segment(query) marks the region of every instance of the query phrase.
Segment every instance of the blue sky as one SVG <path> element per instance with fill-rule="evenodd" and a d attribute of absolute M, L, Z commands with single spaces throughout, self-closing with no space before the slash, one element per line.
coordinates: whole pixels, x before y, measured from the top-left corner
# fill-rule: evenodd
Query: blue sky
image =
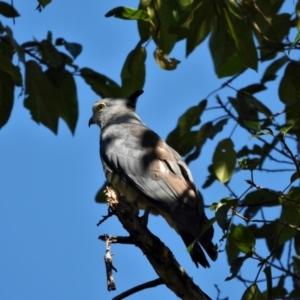
<path fill-rule="evenodd" d="M 106 246 L 97 239 L 100 234 L 126 235 L 120 223 L 113 217 L 98 228 L 96 225 L 101 217 L 107 213 L 107 206 L 94 203 L 95 194 L 104 181 L 98 151 L 99 129 L 95 127 L 87 128 L 92 105 L 99 97 L 78 76 L 79 119 L 74 137 L 64 123 L 60 122 L 57 136 L 43 126 L 32 121 L 29 113 L 23 106 L 24 95 L 17 91 L 13 110 L 10 120 L 0 132 L 0 189 L 0 233 L 1 237 L 0 252 L 0 298 L 6 300 L 21 299 L 109 299 L 134 286 L 158 277 L 138 248 L 125 245 L 113 245 L 114 264 L 118 271 L 115 275 L 117 291 L 109 293 L 106 289 L 106 278 L 103 258 Z M 52 31 L 54 39 L 62 37 L 69 42 L 77 42 L 83 45 L 83 53 L 75 60 L 78 66 L 91 68 L 120 82 L 120 71 L 128 53 L 138 42 L 136 23 L 112 18 L 104 18 L 105 13 L 115 7 L 122 5 L 135 7 L 139 1 L 72 1 L 68 0 L 54 1 L 40 13 L 35 10 L 37 3 L 33 0 L 29 1 L 15 0 L 14 4 L 21 16 L 14 26 L 11 20 L 0 19 L 5 24 L 12 28 L 16 39 L 20 44 L 33 38 L 40 40 L 45 38 L 48 30 Z M 144 122 L 164 138 L 176 125 L 179 116 L 190 106 L 196 104 L 225 81 L 216 79 L 210 55 L 206 43 L 200 47 L 186 59 L 184 53 L 184 43 L 180 43 L 174 50 L 171 56 L 181 60 L 177 70 L 172 72 L 161 70 L 156 64 L 153 57 L 154 46 L 151 42 L 147 48 L 147 76 L 143 94 L 139 99 L 137 111 Z M 225 253 L 221 253 L 217 262 L 211 264 L 211 269 L 195 268 L 180 238 L 161 217 L 150 217 L 149 229 L 166 243 L 189 274 L 204 291 L 213 298 L 217 297 L 216 283 L 222 291 L 221 297 L 230 296 L 230 299 L 240 299 L 245 287 L 235 281 L 223 282 L 230 272 L 226 262 Z M 190 165 L 196 184 L 200 188 L 207 175 L 207 164 L 211 161 L 213 148 L 216 142 L 212 141 L 207 144 L 201 154 L 200 159 Z M 165 287 L 161 286 L 133 296 L 129 299 L 178 299 Z M 204 190 L 205 203 L 209 204 L 229 195 L 227 191 L 220 183 L 216 183 L 208 190 Z M 250 146 L 253 142 L 246 131 L 238 131 L 233 137 Z M 244 181 L 248 175 L 240 175 L 235 189 L 239 195 L 248 187 Z M 218 242 L 222 235 L 217 228 L 214 242 Z M 215 106 L 215 100 L 213 96 L 209 100 L 209 106 Z M 250 70 L 246 78 L 251 79 L 256 73 Z M 245 84 L 244 79 L 236 82 L 235 87 Z M 206 115 L 206 120 L 214 117 L 214 111 Z M 213 213 L 207 211 L 208 217 L 212 217 Z M 255 279 L 256 271 L 251 277 Z"/>

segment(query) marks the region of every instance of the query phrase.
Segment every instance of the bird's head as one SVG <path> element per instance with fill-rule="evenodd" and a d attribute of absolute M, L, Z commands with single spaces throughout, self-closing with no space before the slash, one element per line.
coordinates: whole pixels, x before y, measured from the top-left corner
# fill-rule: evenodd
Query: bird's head
<path fill-rule="evenodd" d="M 95 102 L 92 109 L 93 114 L 89 121 L 88 125 L 96 124 L 102 129 L 111 123 L 128 121 L 131 118 L 140 120 L 135 113 L 136 103 L 138 98 L 143 92 L 143 90 L 139 90 L 126 98 L 107 98 L 101 99 Z"/>

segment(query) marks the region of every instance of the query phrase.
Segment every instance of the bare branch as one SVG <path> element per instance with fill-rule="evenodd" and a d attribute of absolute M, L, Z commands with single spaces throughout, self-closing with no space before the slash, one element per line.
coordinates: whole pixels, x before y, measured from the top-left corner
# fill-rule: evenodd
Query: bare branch
<path fill-rule="evenodd" d="M 163 282 L 161 278 L 157 278 L 157 279 L 150 281 L 132 288 L 128 290 L 113 298 L 112 300 L 121 300 L 131 295 L 140 291 L 148 288 L 152 288 L 163 284 Z"/>
<path fill-rule="evenodd" d="M 103 235 L 99 236 L 99 239 L 103 241 L 106 241 L 108 237 L 109 239 L 111 244 L 113 243 L 117 244 L 115 243 L 122 244 L 134 244 L 134 240 L 130 237 L 114 236 L 109 236 L 105 234 L 106 235 Z"/>
<path fill-rule="evenodd" d="M 100 225 L 107 220 L 109 218 L 114 215 L 113 211 L 109 208 L 108 209 L 108 214 L 106 216 L 102 216 L 102 218 L 97 224 L 98 227 Z"/>
<path fill-rule="evenodd" d="M 115 290 L 116 288 L 112 272 L 113 270 L 117 272 L 117 269 L 113 266 L 112 261 L 112 255 L 110 251 L 110 247 L 111 243 L 109 238 L 107 235 L 105 240 L 106 244 L 106 253 L 104 257 L 105 265 L 106 269 L 107 281 L 107 287 L 108 291 Z"/>

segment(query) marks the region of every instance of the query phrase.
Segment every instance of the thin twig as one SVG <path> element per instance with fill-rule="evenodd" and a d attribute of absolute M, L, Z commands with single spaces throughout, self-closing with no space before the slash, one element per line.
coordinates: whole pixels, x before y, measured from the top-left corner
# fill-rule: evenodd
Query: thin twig
<path fill-rule="evenodd" d="M 242 219 L 248 222 L 261 223 L 271 223 L 276 222 L 281 224 L 285 226 L 295 230 L 300 231 L 300 228 L 294 225 L 286 223 L 278 219 L 273 220 L 269 220 L 251 219 L 246 217 L 242 215 L 235 211 L 233 211 L 233 215 L 236 215 Z"/>
<path fill-rule="evenodd" d="M 284 149 L 288 152 L 290 157 L 293 161 L 294 164 L 296 168 L 298 173 L 300 173 L 300 168 L 297 160 L 296 159 L 295 155 L 293 155 L 292 151 L 290 149 L 287 145 L 284 138 L 284 135 L 280 135 L 280 141 L 282 142 Z"/>
<path fill-rule="evenodd" d="M 100 225 L 112 216 L 113 216 L 115 215 L 113 211 L 109 208 L 108 209 L 108 214 L 106 216 L 102 216 L 102 218 L 97 224 L 98 227 Z"/>
<path fill-rule="evenodd" d="M 280 197 L 285 200 L 288 201 L 298 204 L 299 204 L 299 201 L 294 200 L 289 198 L 286 196 L 281 192 L 276 192 L 270 189 L 266 188 L 263 187 L 256 184 L 251 180 L 245 180 L 248 184 L 258 189 L 259 190 L 264 190 L 270 193 L 270 194 L 277 195 L 275 196 Z"/>
<path fill-rule="evenodd" d="M 111 244 L 134 244 L 134 240 L 129 236 L 109 236 L 106 234 L 102 235 L 101 234 L 98 238 L 103 241 L 106 241 L 107 238 L 109 238 Z"/>
<path fill-rule="evenodd" d="M 160 285 L 164 284 L 164 283 L 161 278 L 157 278 L 157 279 L 150 281 L 134 287 L 114 297 L 112 300 L 121 300 L 133 294 L 148 288 L 152 288 L 157 286 Z"/>

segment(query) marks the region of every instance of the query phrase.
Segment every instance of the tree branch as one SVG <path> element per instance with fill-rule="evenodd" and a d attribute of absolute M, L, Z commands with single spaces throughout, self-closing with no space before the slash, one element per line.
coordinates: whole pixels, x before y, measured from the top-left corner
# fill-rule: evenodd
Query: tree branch
<path fill-rule="evenodd" d="M 138 216 L 138 208 L 125 200 L 127 199 L 122 199 L 116 191 L 108 185 L 105 191 L 108 205 L 114 212 L 125 229 L 129 232 L 130 236 L 133 240 L 135 245 L 141 249 L 156 272 L 166 286 L 182 299 L 191 300 L 206 300 L 211 298 L 202 291 L 193 281 L 175 259 L 170 249 L 163 244 L 157 237 L 153 235 L 143 223 L 143 221 Z"/>
<path fill-rule="evenodd" d="M 155 287 L 159 285 L 163 284 L 163 282 L 161 278 L 157 278 L 157 279 L 147 282 L 132 288 L 128 290 L 113 298 L 112 300 L 120 300 L 125 298 L 133 294 L 145 289 Z"/>

